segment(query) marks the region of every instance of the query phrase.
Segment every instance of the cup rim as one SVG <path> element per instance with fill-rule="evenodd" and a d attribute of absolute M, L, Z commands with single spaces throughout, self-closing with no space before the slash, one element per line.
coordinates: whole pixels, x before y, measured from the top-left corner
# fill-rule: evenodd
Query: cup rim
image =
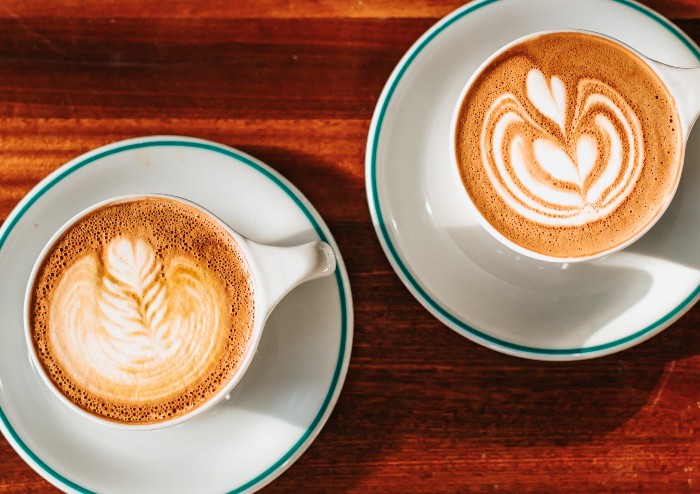
<path fill-rule="evenodd" d="M 520 37 L 502 46 L 483 61 L 471 75 L 463 87 L 453 109 L 450 125 L 449 142 L 451 167 L 462 190 L 462 196 L 467 204 L 467 208 L 480 225 L 494 238 L 514 252 L 541 261 L 561 264 L 584 262 L 603 258 L 627 248 L 642 237 L 661 219 L 673 200 L 678 189 L 684 165 L 687 135 L 681 135 L 678 171 L 672 190 L 655 216 L 637 233 L 623 242 L 609 249 L 588 256 L 566 257 L 559 257 L 543 254 L 526 248 L 517 244 L 505 236 L 489 223 L 476 206 L 464 186 L 456 150 L 456 130 L 458 118 L 466 96 L 478 76 L 490 65 L 492 61 L 505 51 L 530 39 L 548 34 L 565 33 L 577 33 L 590 35 L 606 39 L 621 46 L 637 57 L 658 76 L 668 92 L 673 98 L 675 112 L 679 111 L 678 107 L 677 96 L 669 85 L 665 75 L 652 64 L 649 59 L 630 46 L 615 38 L 598 32 L 582 29 L 569 28 L 537 31 Z M 689 134 L 689 129 L 682 129 L 684 134 Z"/>
<path fill-rule="evenodd" d="M 204 413 L 219 404 L 239 383 L 249 367 L 257 350 L 268 314 L 265 308 L 264 294 L 258 293 L 262 285 L 258 283 L 259 268 L 252 250 L 248 244 L 249 240 L 233 229 L 213 213 L 200 205 L 187 199 L 172 194 L 154 193 L 136 193 L 112 197 L 93 204 L 75 214 L 60 227 L 49 239 L 38 255 L 29 276 L 23 302 L 23 322 L 24 334 L 29 353 L 29 357 L 33 367 L 41 379 L 58 399 L 79 415 L 97 423 L 120 429 L 131 430 L 153 430 L 171 427 L 184 422 Z M 254 292 L 254 313 L 253 334 L 244 358 L 237 371 L 222 389 L 202 404 L 184 415 L 151 423 L 131 423 L 112 420 L 92 413 L 82 408 L 66 397 L 50 379 L 39 359 L 33 342 L 30 318 L 30 310 L 33 290 L 37 275 L 48 253 L 62 235 L 87 215 L 108 205 L 150 198 L 170 200 L 193 207 L 215 221 L 231 235 L 242 250 L 251 273 Z"/>

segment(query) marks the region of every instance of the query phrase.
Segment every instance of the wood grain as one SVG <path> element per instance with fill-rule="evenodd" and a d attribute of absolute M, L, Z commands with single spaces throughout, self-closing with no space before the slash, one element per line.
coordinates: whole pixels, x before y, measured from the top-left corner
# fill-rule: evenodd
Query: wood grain
<path fill-rule="evenodd" d="M 293 181 L 321 212 L 336 237 L 348 267 L 355 301 L 355 336 L 352 361 L 344 390 L 328 424 L 306 454 L 265 490 L 270 493 L 385 492 L 389 493 L 522 492 L 692 492 L 700 489 L 700 333 L 700 309 L 694 309 L 661 335 L 626 352 L 597 360 L 572 363 L 542 363 L 511 358 L 477 346 L 441 325 L 420 306 L 400 283 L 380 249 L 370 221 L 364 190 L 364 148 L 371 115 L 384 82 L 402 54 L 427 28 L 462 2 L 450 0 L 363 0 L 285 0 L 182 2 L 160 3 L 141 0 L 106 0 L 102 2 L 5 0 L 0 5 L 0 220 L 44 176 L 80 153 L 115 140 L 148 134 L 185 134 L 233 145 L 261 158 Z M 0 439 L 0 493 L 45 493 L 54 489 L 23 462 L 4 439 Z M 653 0 L 645 3 L 672 18 L 696 40 L 700 42 L 700 3 L 695 0 Z"/>
<path fill-rule="evenodd" d="M 248 1 L 232 3 L 226 0 L 210 0 L 206 2 L 179 0 L 168 3 L 167 12 L 163 12 L 162 5 L 141 0 L 104 0 L 100 2 L 83 2 L 76 0 L 63 0 L 49 9 L 46 4 L 35 1 L 5 0 L 0 8 L 0 16 L 20 18 L 36 17 L 69 18 L 83 17 L 88 18 L 151 18 L 226 19 L 270 18 L 275 19 L 300 18 L 432 18 L 437 19 L 466 3 L 460 0 L 373 0 L 282 0 Z M 700 15 L 700 6 L 696 0 L 647 0 L 644 4 L 672 18 L 694 18 Z"/>

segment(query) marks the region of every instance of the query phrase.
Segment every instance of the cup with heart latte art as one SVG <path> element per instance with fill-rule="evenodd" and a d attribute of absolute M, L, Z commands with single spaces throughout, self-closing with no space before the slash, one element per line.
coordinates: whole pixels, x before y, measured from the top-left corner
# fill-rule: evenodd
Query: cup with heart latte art
<path fill-rule="evenodd" d="M 25 333 L 34 367 L 56 396 L 77 413 L 102 423 L 130 429 L 153 429 L 176 425 L 211 408 L 231 392 L 249 366 L 261 336 L 266 319 L 279 300 L 300 283 L 334 273 L 336 256 L 328 245 L 319 241 L 293 247 L 278 247 L 259 244 L 241 236 L 201 206 L 174 196 L 154 194 L 119 197 L 101 202 L 76 215 L 53 236 L 40 255 L 31 274 L 25 298 Z"/>
<path fill-rule="evenodd" d="M 700 110 L 700 70 L 671 67 L 647 58 L 618 41 L 596 33 L 575 30 L 535 33 L 510 43 L 488 58 L 466 83 L 453 114 L 450 137 L 452 165 L 465 189 L 466 207 L 491 235 L 516 252 L 544 261 L 573 262 L 595 259 L 625 248 L 646 233 L 662 215 L 673 198 L 681 176 L 685 143 Z"/>

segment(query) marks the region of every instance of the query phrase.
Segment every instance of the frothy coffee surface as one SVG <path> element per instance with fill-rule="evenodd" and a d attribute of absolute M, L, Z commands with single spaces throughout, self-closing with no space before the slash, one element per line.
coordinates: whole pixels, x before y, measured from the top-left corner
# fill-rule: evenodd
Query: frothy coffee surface
<path fill-rule="evenodd" d="M 491 62 L 472 84 L 459 111 L 456 130 L 455 150 L 464 186 L 472 201 L 487 221 L 504 236 L 520 246 L 545 255 L 563 258 L 589 256 L 617 247 L 641 231 L 661 213 L 670 200 L 679 177 L 682 148 L 680 124 L 673 99 L 660 79 L 637 55 L 607 39 L 583 33 L 554 33 L 531 38 L 508 49 Z"/>
<path fill-rule="evenodd" d="M 171 200 L 158 198 L 137 200 L 108 205 L 79 220 L 54 245 L 43 262 L 34 285 L 30 316 L 33 341 L 40 361 L 50 378 L 67 398 L 86 411 L 114 421 L 130 423 L 153 423 L 186 414 L 206 402 L 226 384 L 236 372 L 249 347 L 254 321 L 253 280 L 244 256 L 235 240 L 223 227 L 195 208 Z"/>

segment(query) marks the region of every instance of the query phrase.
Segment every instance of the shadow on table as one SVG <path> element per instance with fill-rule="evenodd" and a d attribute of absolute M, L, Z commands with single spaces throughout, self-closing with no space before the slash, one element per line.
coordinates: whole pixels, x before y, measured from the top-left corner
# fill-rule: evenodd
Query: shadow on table
<path fill-rule="evenodd" d="M 308 471 L 305 486 L 311 491 L 323 492 L 329 482 L 313 474 L 319 466 L 327 468 L 328 477 L 336 481 L 334 492 L 354 492 L 369 479 L 390 475 L 431 475 L 432 468 L 458 468 L 461 460 L 470 459 L 474 464 L 492 454 L 498 457 L 545 455 L 557 455 L 558 447 L 612 445 L 610 436 L 624 438 L 625 434 L 615 433 L 645 407 L 654 407 L 662 397 L 667 363 L 700 354 L 700 337 L 687 322 L 687 317 L 653 339 L 620 354 L 587 361 L 563 363 L 528 361 L 496 353 L 468 341 L 439 324 L 431 324 L 418 316 L 413 324 L 396 325 L 394 329 L 385 328 L 392 342 L 372 349 L 372 342 L 382 335 L 368 328 L 373 323 L 359 317 L 356 327 L 356 346 L 364 345 L 366 350 L 356 352 L 343 394 L 327 429 L 298 466 Z M 449 458 L 457 462 L 451 467 Z M 363 303 L 359 294 L 358 306 Z"/>
<path fill-rule="evenodd" d="M 364 183 L 364 175 L 358 170 L 344 168 L 340 163 L 333 162 L 312 154 L 279 147 L 265 146 L 244 146 L 240 149 L 262 160 L 280 173 L 297 187 L 309 200 L 324 218 L 324 220 L 329 221 L 328 213 L 335 217 L 353 215 L 359 208 L 363 213 L 367 210 Z M 364 154 L 356 156 L 358 160 L 364 159 Z"/>

